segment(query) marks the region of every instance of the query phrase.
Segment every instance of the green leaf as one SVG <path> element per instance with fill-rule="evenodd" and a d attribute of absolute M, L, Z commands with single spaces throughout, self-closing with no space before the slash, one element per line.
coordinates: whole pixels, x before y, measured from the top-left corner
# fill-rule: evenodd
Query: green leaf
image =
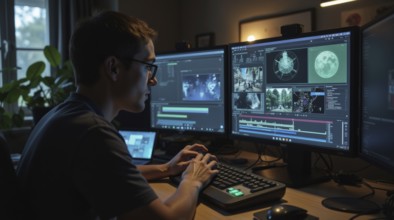
<path fill-rule="evenodd" d="M 30 82 L 29 86 L 32 90 L 33 89 L 39 86 L 42 80 L 41 76 L 40 76 L 36 78 L 33 78 Z"/>
<path fill-rule="evenodd" d="M 54 85 L 55 81 L 56 80 L 52 77 L 47 76 L 42 79 L 42 80 L 45 85 L 49 87 L 52 87 Z"/>
<path fill-rule="evenodd" d="M 2 92 L 6 92 L 13 88 L 14 87 L 13 82 L 9 82 L 11 83 L 2 84 L 4 85 L 0 88 Z"/>
<path fill-rule="evenodd" d="M 19 85 L 18 86 L 23 84 L 28 81 L 30 81 L 26 78 L 23 78 L 19 79 L 17 83 L 19 83 Z"/>
<path fill-rule="evenodd" d="M 22 95 L 22 91 L 20 87 L 16 88 L 8 92 L 7 96 L 5 101 L 8 103 L 13 103 L 17 102 Z"/>
<path fill-rule="evenodd" d="M 29 95 L 30 91 L 30 88 L 26 86 L 21 86 L 20 89 L 21 87 L 21 92 L 20 92 L 22 97 L 24 98 L 22 99 L 26 101 L 26 99 Z"/>
<path fill-rule="evenodd" d="M 44 50 L 44 54 L 48 61 L 52 67 L 56 67 L 60 65 L 61 63 L 61 56 L 58 50 L 53 46 L 49 45 L 50 46 L 45 46 Z"/>
<path fill-rule="evenodd" d="M 37 61 L 29 66 L 26 73 L 26 78 L 29 80 L 33 80 L 41 76 L 42 73 L 44 72 L 46 64 L 42 61 Z"/>

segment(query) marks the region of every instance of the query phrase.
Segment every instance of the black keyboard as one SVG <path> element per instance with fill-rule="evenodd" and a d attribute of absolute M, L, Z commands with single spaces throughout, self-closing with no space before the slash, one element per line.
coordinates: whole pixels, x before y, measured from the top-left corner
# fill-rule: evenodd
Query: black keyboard
<path fill-rule="evenodd" d="M 222 163 L 218 163 L 217 166 L 220 172 L 202 192 L 201 198 L 220 207 L 225 210 L 243 209 L 248 207 L 265 202 L 279 200 L 284 196 L 286 186 L 282 183 L 277 182 L 263 177 Z M 171 180 L 176 184 L 179 184 L 181 177 L 175 177 Z"/>

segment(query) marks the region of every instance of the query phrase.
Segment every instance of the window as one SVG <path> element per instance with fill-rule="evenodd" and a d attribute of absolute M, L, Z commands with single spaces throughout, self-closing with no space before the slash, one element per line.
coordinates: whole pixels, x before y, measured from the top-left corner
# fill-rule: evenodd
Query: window
<path fill-rule="evenodd" d="M 45 60 L 42 51 L 45 45 L 49 45 L 49 28 L 48 5 L 48 0 L 2 0 L 0 11 L 2 21 L 0 24 L 1 32 L 0 36 L 1 42 L 1 50 L 0 69 L 6 69 L 12 67 L 18 67 L 17 73 L 11 72 L 2 72 L 0 82 L 0 86 L 14 79 L 24 77 L 28 66 L 34 62 L 40 60 Z"/>
<path fill-rule="evenodd" d="M 49 31 L 48 0 L 0 0 L 0 49 L 1 53 L 0 60 L 0 87 L 3 87 L 4 84 L 23 77 L 26 75 L 26 71 L 29 65 L 40 60 L 45 60 L 43 53 L 44 46 L 49 44 Z M 19 108 L 18 104 L 10 104 L 2 103 L 1 107 L 10 112 L 16 112 Z M 50 75 L 48 67 L 44 75 Z M 28 110 L 26 113 L 30 114 Z"/>
<path fill-rule="evenodd" d="M 23 77 L 25 74 L 28 66 L 34 62 L 40 60 L 45 60 L 42 50 L 45 46 L 49 44 L 49 24 L 46 0 L 16 0 L 14 8 L 15 14 L 14 16 L 15 20 L 15 28 L 16 50 L 16 56 L 17 66 L 22 69 L 18 70 L 17 78 Z"/>

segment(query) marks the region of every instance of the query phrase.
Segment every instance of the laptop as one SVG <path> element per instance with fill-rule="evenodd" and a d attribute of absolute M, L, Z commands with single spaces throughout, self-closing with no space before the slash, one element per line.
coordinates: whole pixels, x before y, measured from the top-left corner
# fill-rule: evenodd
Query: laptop
<path fill-rule="evenodd" d="M 151 162 L 153 155 L 154 146 L 155 144 L 156 132 L 150 131 L 140 131 L 124 130 L 120 130 L 119 132 L 123 137 L 126 143 L 128 150 L 130 153 L 132 157 L 132 163 L 135 165 L 143 165 Z"/>

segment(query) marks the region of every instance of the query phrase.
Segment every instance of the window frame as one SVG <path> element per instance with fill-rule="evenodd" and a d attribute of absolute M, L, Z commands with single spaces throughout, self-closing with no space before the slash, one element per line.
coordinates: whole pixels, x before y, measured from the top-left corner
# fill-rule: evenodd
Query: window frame
<path fill-rule="evenodd" d="M 14 0 L 4 0 L 0 2 L 0 27 L 1 47 L 0 45 L 1 53 L 1 61 L 2 65 L 0 68 L 3 69 L 13 67 L 17 66 L 16 65 L 15 41 L 16 41 L 15 33 L 14 10 Z M 17 75 L 17 71 L 7 71 L 2 73 L 2 77 L 3 83 L 6 83 L 16 79 Z"/>

